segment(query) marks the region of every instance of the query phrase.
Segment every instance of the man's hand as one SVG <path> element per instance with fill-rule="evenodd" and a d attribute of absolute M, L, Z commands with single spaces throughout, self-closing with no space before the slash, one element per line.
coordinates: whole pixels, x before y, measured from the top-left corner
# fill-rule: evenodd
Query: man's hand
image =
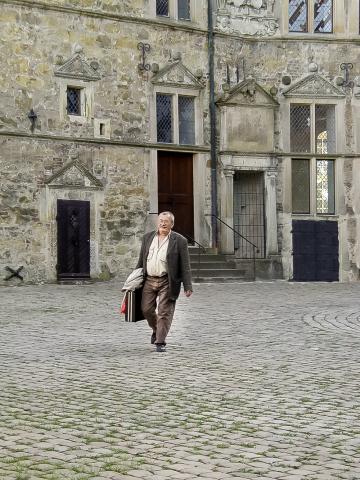
<path fill-rule="evenodd" d="M 190 297 L 191 296 L 193 292 L 190 290 L 189 290 L 185 291 L 185 293 L 186 297 Z"/>

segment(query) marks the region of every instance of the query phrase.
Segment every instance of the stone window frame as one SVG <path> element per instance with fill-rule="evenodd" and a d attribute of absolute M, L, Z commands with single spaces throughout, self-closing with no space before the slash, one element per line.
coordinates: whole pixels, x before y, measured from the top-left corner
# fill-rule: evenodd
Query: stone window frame
<path fill-rule="evenodd" d="M 282 27 L 284 34 L 292 37 L 301 36 L 313 36 L 317 38 L 322 37 L 330 38 L 339 34 L 344 34 L 345 30 L 345 14 L 343 2 L 340 0 L 333 0 L 332 25 L 332 32 L 327 33 L 325 32 L 318 33 L 314 31 L 314 18 L 313 20 L 314 12 L 314 0 L 307 0 L 308 8 L 308 27 L 306 32 L 293 32 L 289 31 L 289 14 L 288 12 L 289 0 L 284 0 L 282 7 L 282 13 L 283 23 Z"/>
<path fill-rule="evenodd" d="M 281 122 L 283 150 L 287 153 L 284 159 L 284 181 L 287 187 L 284 192 L 284 211 L 290 213 L 292 218 L 309 219 L 330 217 L 331 218 L 338 217 L 343 200 L 342 184 L 343 180 L 343 152 L 345 148 L 344 141 L 344 129 L 345 107 L 343 98 L 301 98 L 289 98 L 281 106 L 280 117 L 281 115 Z M 313 105 L 313 109 L 317 105 L 335 105 L 335 153 L 327 154 L 319 154 L 314 151 L 309 153 L 291 152 L 290 147 L 290 106 L 295 104 L 306 105 Z M 326 160 L 335 160 L 335 166 L 334 172 L 335 176 L 335 210 L 333 214 L 329 213 L 317 213 L 316 204 L 316 161 L 321 159 Z M 292 208 L 292 159 L 310 159 L 310 209 L 309 213 L 293 213 Z"/>
<path fill-rule="evenodd" d="M 174 146 L 173 145 L 192 148 L 192 146 L 201 145 L 203 144 L 203 121 L 200 108 L 201 100 L 201 92 L 197 89 L 165 86 L 159 85 L 154 85 L 151 107 L 151 141 L 165 147 L 168 145 Z M 185 96 L 194 97 L 195 119 L 195 142 L 193 145 L 189 144 L 179 144 L 179 133 L 178 98 L 180 96 Z M 157 94 L 171 95 L 173 97 L 172 106 L 172 115 L 173 141 L 170 143 L 157 142 L 157 119 L 156 100 Z"/>
<path fill-rule="evenodd" d="M 92 84 L 87 81 L 69 78 L 58 78 L 60 90 L 60 119 L 63 121 L 67 121 L 81 123 L 90 123 L 93 117 L 94 93 L 94 88 Z M 80 90 L 81 111 L 80 115 L 73 115 L 68 113 L 67 108 L 67 88 L 75 88 Z"/>
<path fill-rule="evenodd" d="M 178 19 L 178 0 L 169 0 L 169 16 L 158 16 L 156 13 L 156 0 L 149 0 L 149 12 L 150 16 L 159 20 L 168 21 L 174 21 L 183 23 L 184 21 L 185 24 L 192 23 L 201 19 L 200 14 L 201 16 L 200 7 L 200 0 L 190 0 L 190 19 Z"/>

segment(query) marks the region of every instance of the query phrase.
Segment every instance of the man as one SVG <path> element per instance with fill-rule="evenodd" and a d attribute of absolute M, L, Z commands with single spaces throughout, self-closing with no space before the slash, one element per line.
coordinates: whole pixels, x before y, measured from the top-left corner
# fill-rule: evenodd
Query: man
<path fill-rule="evenodd" d="M 192 291 L 191 274 L 187 240 L 181 235 L 173 231 L 174 221 L 174 215 L 170 212 L 163 212 L 158 215 L 157 230 L 144 235 L 138 262 L 136 268 L 143 268 L 145 277 L 142 296 L 142 312 L 153 332 L 151 336 L 151 344 L 155 344 L 157 352 L 165 352 L 166 338 L 172 322 L 176 301 L 180 293 L 181 283 L 183 283 L 186 297 L 191 297 Z M 155 311 L 158 298 L 158 312 Z"/>

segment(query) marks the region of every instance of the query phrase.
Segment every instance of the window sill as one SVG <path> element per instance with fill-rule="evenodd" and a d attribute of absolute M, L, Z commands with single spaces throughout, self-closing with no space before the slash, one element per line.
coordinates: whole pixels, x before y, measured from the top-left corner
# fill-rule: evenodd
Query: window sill
<path fill-rule="evenodd" d="M 302 219 L 306 218 L 315 220 L 316 219 L 323 218 L 334 219 L 338 219 L 339 217 L 339 215 L 335 213 L 336 214 L 315 214 L 303 213 L 305 214 L 297 213 L 291 213 L 293 219 L 297 217 L 301 218 Z"/>
<path fill-rule="evenodd" d="M 84 124 L 88 123 L 89 119 L 85 116 L 79 115 L 67 115 L 68 120 L 72 123 L 77 123 Z"/>

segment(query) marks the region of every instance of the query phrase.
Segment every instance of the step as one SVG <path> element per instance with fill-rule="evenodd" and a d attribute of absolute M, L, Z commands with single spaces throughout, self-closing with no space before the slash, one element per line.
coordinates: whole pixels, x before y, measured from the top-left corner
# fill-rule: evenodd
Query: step
<path fill-rule="evenodd" d="M 235 277 L 233 278 L 248 276 L 248 272 L 246 270 L 230 269 L 225 269 L 221 268 L 223 269 L 203 269 L 199 272 L 199 276 L 202 277 Z M 197 274 L 196 270 L 192 272 L 194 278 Z"/>
<path fill-rule="evenodd" d="M 216 254 L 218 255 L 212 254 L 201 254 L 200 257 L 200 261 L 203 262 L 209 261 L 214 262 L 225 262 L 228 260 L 227 259 L 226 255 Z M 190 261 L 193 262 L 198 261 L 199 257 L 198 253 L 197 255 L 190 254 Z"/>
<path fill-rule="evenodd" d="M 248 282 L 253 281 L 253 278 L 249 277 L 238 277 L 240 278 L 232 277 L 198 277 L 194 277 L 193 279 L 193 283 L 197 284 L 198 283 L 237 283 Z"/>
<path fill-rule="evenodd" d="M 191 261 L 190 264 L 192 270 L 197 270 L 197 269 L 201 270 L 206 269 L 216 269 L 214 270 L 223 269 L 227 269 L 231 268 L 236 269 L 236 265 L 235 262 L 217 261 L 205 262 L 201 261 L 200 264 L 197 262 Z"/>

